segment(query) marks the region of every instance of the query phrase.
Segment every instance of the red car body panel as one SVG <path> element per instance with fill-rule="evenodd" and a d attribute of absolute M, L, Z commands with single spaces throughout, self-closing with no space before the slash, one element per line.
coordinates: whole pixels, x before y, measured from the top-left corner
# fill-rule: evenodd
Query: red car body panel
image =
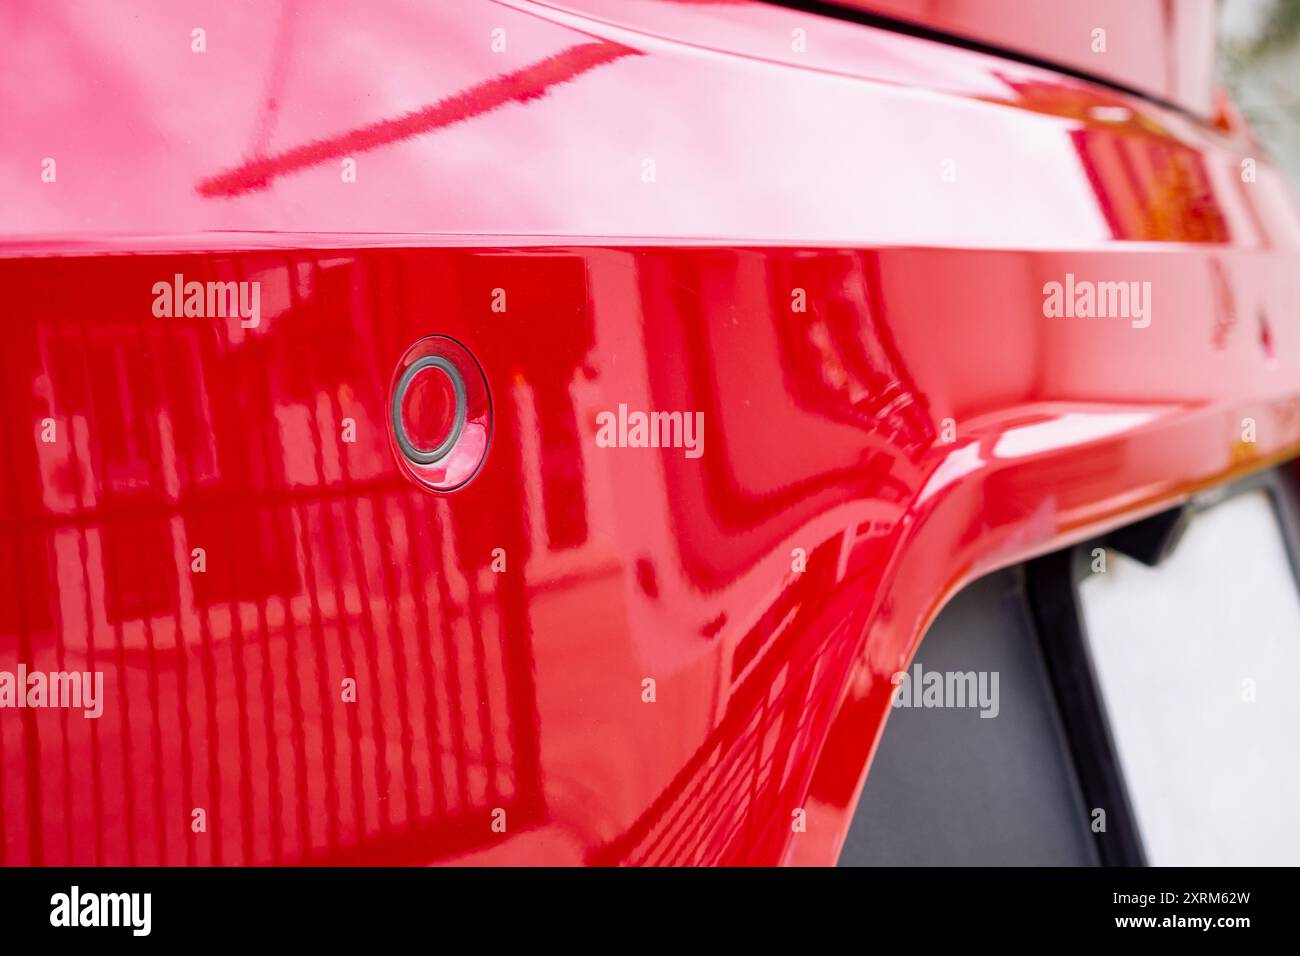
<path fill-rule="evenodd" d="M 105 716 L 32 709 L 0 712 L 0 863 L 372 863 L 821 864 L 835 862 L 888 710 L 891 684 L 945 600 L 971 579 L 1140 517 L 1300 449 L 1300 219 L 1283 182 L 1247 136 L 1085 80 L 916 37 L 765 4 L 524 2 L 432 5 L 285 4 L 255 32 L 226 4 L 166 4 L 121 30 L 116 10 L 20 5 L 0 12 L 13 54 L 0 62 L 6 133 L 0 280 L 6 311 L 0 367 L 0 665 L 105 671 Z M 385 426 L 394 364 L 413 341 L 438 333 L 463 343 L 487 375 L 495 426 L 483 471 L 461 491 L 437 496 L 411 482 L 395 459 Z M 597 447 L 596 415 L 619 407 L 704 412 L 704 451 Z M 1065 278 L 1150 282 L 1151 321 L 1045 317 L 1043 285 Z M 153 284 L 185 279 L 262 282 L 261 321 L 155 317 Z M 191 53 L 192 28 L 206 29 L 206 53 Z"/>

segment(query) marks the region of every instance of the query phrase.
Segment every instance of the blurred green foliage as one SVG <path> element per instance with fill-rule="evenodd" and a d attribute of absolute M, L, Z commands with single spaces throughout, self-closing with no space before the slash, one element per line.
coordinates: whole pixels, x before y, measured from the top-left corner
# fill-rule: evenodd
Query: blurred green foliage
<path fill-rule="evenodd" d="M 1300 36 L 1300 0 L 1275 0 L 1265 22 L 1265 27 L 1261 34 L 1250 47 L 1250 55 L 1257 56 L 1267 55 L 1271 52 L 1290 48 Z"/>

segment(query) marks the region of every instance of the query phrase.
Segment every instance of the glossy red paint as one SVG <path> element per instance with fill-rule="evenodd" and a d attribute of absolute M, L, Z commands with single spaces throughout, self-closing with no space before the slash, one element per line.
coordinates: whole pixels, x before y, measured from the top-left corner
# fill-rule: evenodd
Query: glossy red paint
<path fill-rule="evenodd" d="M 104 670 L 107 702 L 99 721 L 55 710 L 0 710 L 0 861 L 7 863 L 833 863 L 888 711 L 889 676 L 904 666 L 942 602 L 970 579 L 1142 515 L 1300 448 L 1300 223 L 1285 187 L 1247 138 L 1073 78 L 928 41 L 760 4 L 626 4 L 510 2 L 401 7 L 289 3 L 258 32 L 225 4 L 161 6 L 125 32 L 110 12 L 19 5 L 0 14 L 18 52 L 0 65 L 8 130 L 0 290 L 8 307 L 0 366 L 0 667 Z M 483 471 L 461 491 L 437 497 L 408 481 L 388 439 L 392 373 L 408 347 L 427 335 L 450 335 L 482 365 L 493 404 L 492 450 Z M 261 320 L 155 317 L 152 286 L 179 273 L 191 281 L 260 281 Z M 618 408 L 704 412 L 703 451 L 599 447 L 596 416 Z M 1043 286 L 1066 278 L 1150 283 L 1151 320 L 1045 318 Z M 193 26 L 207 25 L 207 54 L 189 52 Z M 793 27 L 807 29 L 808 54 L 790 53 Z M 42 157 L 57 159 L 57 182 L 41 182 Z M 1240 441 L 1245 417 L 1257 421 L 1258 442 Z"/>

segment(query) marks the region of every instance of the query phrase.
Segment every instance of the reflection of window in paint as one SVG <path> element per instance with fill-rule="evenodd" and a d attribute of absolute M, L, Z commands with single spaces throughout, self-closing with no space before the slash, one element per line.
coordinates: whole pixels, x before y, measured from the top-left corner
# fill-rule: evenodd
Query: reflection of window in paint
<path fill-rule="evenodd" d="M 175 381 L 186 385 L 176 390 L 165 407 L 179 411 L 178 419 L 173 428 L 173 439 L 177 446 L 174 451 L 177 458 L 183 459 L 182 488 L 187 484 L 211 483 L 219 478 L 215 433 L 209 391 L 197 335 L 193 330 L 184 329 L 177 333 L 179 341 L 172 354 Z"/>
<path fill-rule="evenodd" d="M 98 476 L 101 495 L 95 507 L 106 589 L 106 610 L 110 621 L 119 622 L 167 612 L 173 607 L 176 583 L 170 522 L 165 513 L 165 490 L 156 476 L 160 449 L 157 392 L 151 355 L 145 350 L 122 344 L 137 341 L 138 332 L 119 328 L 97 328 L 88 332 L 85 347 L 80 350 L 87 389 L 85 411 L 90 428 L 91 468 Z M 153 561 L 141 560 L 142 555 L 156 555 Z"/>

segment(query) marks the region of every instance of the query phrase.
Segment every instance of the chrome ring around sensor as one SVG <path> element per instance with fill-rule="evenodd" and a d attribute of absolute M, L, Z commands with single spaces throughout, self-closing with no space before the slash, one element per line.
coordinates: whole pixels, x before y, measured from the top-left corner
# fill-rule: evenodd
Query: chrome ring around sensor
<path fill-rule="evenodd" d="M 396 442 L 404 455 L 414 463 L 425 466 L 435 464 L 447 455 L 460 437 L 466 421 L 468 400 L 465 383 L 458 369 L 450 360 L 440 355 L 426 355 L 413 362 L 403 373 L 397 382 L 392 400 L 391 413 Z M 455 407 L 452 427 L 446 438 L 433 449 L 421 449 L 415 446 L 407 434 L 402 412 L 404 399 L 416 375 L 430 367 L 440 369 L 451 381 L 455 397 Z"/>

